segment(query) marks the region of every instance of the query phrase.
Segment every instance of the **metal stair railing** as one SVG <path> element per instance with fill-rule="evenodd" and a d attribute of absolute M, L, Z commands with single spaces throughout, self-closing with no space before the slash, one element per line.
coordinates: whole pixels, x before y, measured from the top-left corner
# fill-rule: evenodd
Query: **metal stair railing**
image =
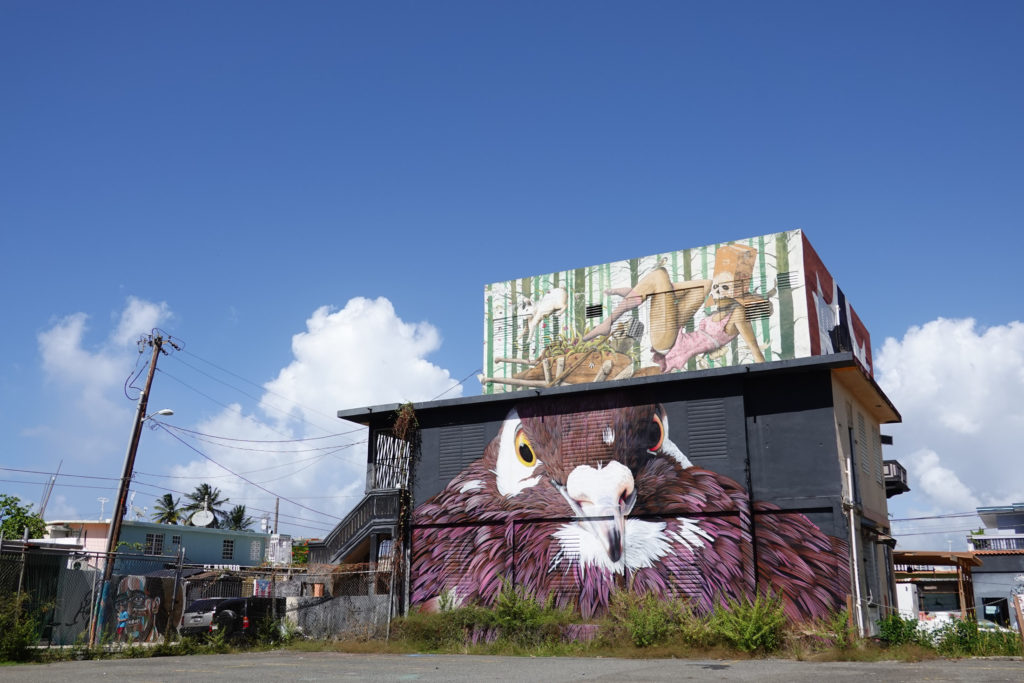
<path fill-rule="evenodd" d="M 350 552 L 374 526 L 397 524 L 399 513 L 400 489 L 378 489 L 366 494 L 360 503 L 355 506 L 321 543 L 310 543 L 309 561 L 313 563 L 330 563 Z"/>

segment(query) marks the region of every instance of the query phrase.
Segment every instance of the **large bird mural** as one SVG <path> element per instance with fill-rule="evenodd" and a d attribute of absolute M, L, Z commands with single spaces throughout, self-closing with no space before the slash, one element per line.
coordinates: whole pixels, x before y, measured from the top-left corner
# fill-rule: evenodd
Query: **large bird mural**
<path fill-rule="evenodd" d="M 479 458 L 413 512 L 412 603 L 430 609 L 444 602 L 492 604 L 505 579 L 559 605 L 575 605 L 586 616 L 603 613 L 615 589 L 689 599 L 696 609 L 705 611 L 729 598 L 748 596 L 766 589 L 783 598 L 786 613 L 793 621 L 821 617 L 844 605 L 849 586 L 846 543 L 826 535 L 802 514 L 781 512 L 774 505 L 750 502 L 745 490 L 732 479 L 691 464 L 670 438 L 668 417 L 662 405 L 617 406 L 609 400 L 584 404 L 578 400 L 520 404 L 507 415 L 497 435 Z"/>

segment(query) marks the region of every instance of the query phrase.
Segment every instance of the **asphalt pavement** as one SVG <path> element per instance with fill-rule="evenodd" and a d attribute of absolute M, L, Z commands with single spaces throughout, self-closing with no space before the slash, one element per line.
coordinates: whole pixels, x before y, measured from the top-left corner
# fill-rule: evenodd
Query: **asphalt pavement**
<path fill-rule="evenodd" d="M 121 681 L 208 681 L 250 683 L 257 681 L 414 681 L 475 682 L 492 680 L 555 683 L 565 681 L 678 681 L 682 680 L 771 682 L 868 681 L 949 681 L 977 683 L 1013 681 L 1024 682 L 1024 660 L 1004 658 L 938 660 L 916 663 L 890 662 L 821 663 L 776 659 L 715 660 L 505 657 L 446 655 L 370 655 L 324 652 L 276 651 L 246 654 L 181 656 L 140 659 L 67 662 L 0 667 L 0 682 L 74 681 L 78 683 Z"/>

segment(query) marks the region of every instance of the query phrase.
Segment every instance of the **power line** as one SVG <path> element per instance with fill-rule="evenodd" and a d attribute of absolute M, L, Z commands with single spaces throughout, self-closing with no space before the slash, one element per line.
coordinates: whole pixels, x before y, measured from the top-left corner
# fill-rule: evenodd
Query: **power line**
<path fill-rule="evenodd" d="M 158 421 L 154 423 L 164 429 L 167 433 L 190 449 L 219 467 L 248 483 L 271 495 L 282 499 L 296 506 L 317 514 L 341 521 L 341 518 L 309 507 L 267 489 L 261 485 L 233 471 L 190 444 L 173 432 L 162 425 Z"/>
<path fill-rule="evenodd" d="M 251 443 L 298 443 L 321 440 L 350 434 L 361 431 L 366 427 L 361 427 L 343 432 L 316 437 L 311 437 L 299 439 L 264 440 L 245 439 L 213 435 L 168 424 L 166 426 L 177 431 L 227 441 L 231 441 Z M 355 443 L 365 443 L 365 440 L 360 442 L 352 442 Z"/>
<path fill-rule="evenodd" d="M 461 386 L 471 377 L 481 372 L 482 372 L 482 368 L 478 368 L 470 373 L 460 381 L 450 387 L 431 399 L 432 401 L 438 399 L 442 396 L 448 393 L 455 388 Z"/>
<path fill-rule="evenodd" d="M 937 535 L 953 533 L 958 533 L 974 531 L 974 528 L 967 528 L 963 529 L 948 529 L 929 531 L 903 532 L 893 532 L 893 536 L 898 538 L 908 536 L 933 535 Z"/>
<path fill-rule="evenodd" d="M 231 412 L 236 412 L 241 415 L 241 408 L 236 409 L 216 399 L 188 384 L 182 380 L 172 375 L 161 369 L 161 374 L 177 382 L 183 386 L 227 410 Z M 266 425 L 268 429 L 284 436 L 286 435 L 270 426 Z"/>
<path fill-rule="evenodd" d="M 332 420 L 337 419 L 335 415 L 330 415 L 308 406 L 304 405 L 293 399 L 285 396 L 241 376 L 191 352 L 185 352 L 189 355 L 221 371 L 253 386 L 258 388 L 268 394 L 275 396 L 291 403 L 298 407 L 310 412 Z M 237 388 L 202 371 L 180 359 L 176 360 L 211 378 L 224 384 L 257 401 L 262 402 L 262 398 L 257 399 Z M 331 431 L 320 426 L 300 418 L 300 420 L 325 431 Z"/>
<path fill-rule="evenodd" d="M 187 497 L 191 493 L 165 487 L 161 485 L 135 480 L 133 484 L 151 488 L 169 493 L 175 493 Z M 298 520 L 316 523 L 318 520 L 311 520 L 293 515 L 281 513 L 280 517 L 292 520 Z M 269 515 L 274 513 L 272 511 L 265 509 L 252 506 L 246 506 L 248 510 L 253 510 L 259 512 L 263 512 Z M 330 527 L 326 528 L 322 527 L 308 527 L 323 530 L 330 530 Z M 235 498 L 236 501 L 248 499 L 242 498 Z M 287 523 L 302 526 L 294 522 L 287 522 Z M 231 502 L 230 498 L 225 502 Z"/>
<path fill-rule="evenodd" d="M 952 518 L 977 516 L 979 514 L 975 511 L 963 512 L 950 513 L 928 516 L 905 518 L 893 518 L 888 521 L 895 523 L 911 521 L 927 520 Z"/>

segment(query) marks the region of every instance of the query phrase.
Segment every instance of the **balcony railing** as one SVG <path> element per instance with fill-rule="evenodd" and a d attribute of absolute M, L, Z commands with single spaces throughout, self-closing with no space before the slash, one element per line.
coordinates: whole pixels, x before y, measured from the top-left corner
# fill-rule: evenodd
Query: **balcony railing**
<path fill-rule="evenodd" d="M 910 489 L 907 483 L 907 473 L 905 468 L 896 460 L 885 460 L 883 463 L 883 468 L 887 498 L 903 493 L 908 492 Z"/>
<path fill-rule="evenodd" d="M 995 537 L 973 536 L 968 539 L 972 544 L 974 550 L 1024 550 L 1024 537 Z"/>

